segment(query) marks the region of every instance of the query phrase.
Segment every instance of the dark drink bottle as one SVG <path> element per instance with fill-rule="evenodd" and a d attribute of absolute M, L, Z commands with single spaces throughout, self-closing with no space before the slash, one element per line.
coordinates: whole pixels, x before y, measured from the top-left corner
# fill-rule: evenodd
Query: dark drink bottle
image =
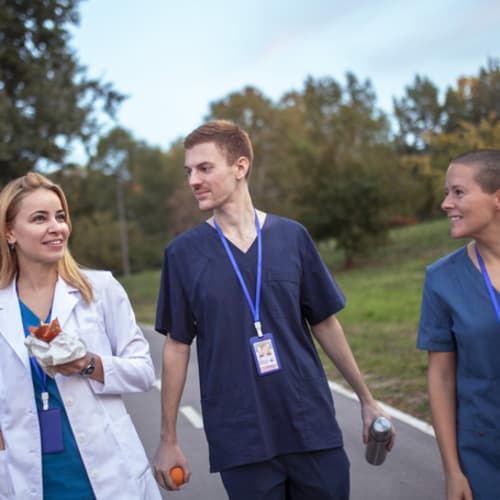
<path fill-rule="evenodd" d="M 382 416 L 374 420 L 370 428 L 368 442 L 366 448 L 365 458 L 371 465 L 379 465 L 383 463 L 386 457 L 387 451 L 386 446 L 392 435 L 392 423 L 386 418 Z"/>

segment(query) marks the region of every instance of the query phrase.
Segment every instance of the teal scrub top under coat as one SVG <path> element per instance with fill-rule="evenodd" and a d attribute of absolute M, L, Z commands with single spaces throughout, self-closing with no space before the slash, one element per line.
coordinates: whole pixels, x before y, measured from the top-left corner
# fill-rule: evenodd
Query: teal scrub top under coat
<path fill-rule="evenodd" d="M 49 395 L 49 408 L 59 407 L 61 412 L 63 431 L 64 451 L 57 453 L 42 454 L 43 491 L 45 500 L 96 500 L 91 485 L 68 420 L 60 394 L 54 379 L 46 376 L 46 388 Z M 42 389 L 42 381 L 32 363 L 31 367 L 36 403 L 38 411 L 42 411 L 41 393 Z M 20 301 L 22 319 L 25 327 L 40 325 L 40 319 L 24 304 Z"/>
<path fill-rule="evenodd" d="M 457 436 L 460 462 L 473 490 L 475 500 L 499 498 L 500 492 L 500 324 L 481 273 L 469 258 L 465 246 L 427 267 L 426 271 L 417 344 L 418 348 L 430 351 L 456 352 L 457 360 L 456 380 L 457 384 Z M 500 303 L 500 293 L 496 292 L 497 299 Z"/>

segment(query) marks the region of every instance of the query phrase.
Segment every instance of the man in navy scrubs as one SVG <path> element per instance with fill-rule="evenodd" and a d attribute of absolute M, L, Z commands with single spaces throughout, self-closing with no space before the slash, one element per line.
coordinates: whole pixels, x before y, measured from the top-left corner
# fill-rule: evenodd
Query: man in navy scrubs
<path fill-rule="evenodd" d="M 185 170 L 190 186 L 201 210 L 213 212 L 208 220 L 176 238 L 165 250 L 155 329 L 166 336 L 163 358 L 161 440 L 155 459 L 156 478 L 161 486 L 170 490 L 177 489 L 168 473 L 173 466 L 183 467 L 185 477 L 189 480 L 189 465 L 177 440 L 176 421 L 188 365 L 191 343 L 196 337 L 203 419 L 209 447 L 211 472 L 220 472 L 229 498 L 236 500 L 332 499 L 347 500 L 349 496 L 349 465 L 327 380 L 313 341 L 314 337 L 357 394 L 361 404 L 364 443 L 372 420 L 384 413 L 374 400 L 363 379 L 335 314 L 344 307 L 345 298 L 326 267 L 306 229 L 297 222 L 255 210 L 249 191 L 248 180 L 253 158 L 252 146 L 247 133 L 231 122 L 221 120 L 206 123 L 192 132 L 185 140 Z"/>

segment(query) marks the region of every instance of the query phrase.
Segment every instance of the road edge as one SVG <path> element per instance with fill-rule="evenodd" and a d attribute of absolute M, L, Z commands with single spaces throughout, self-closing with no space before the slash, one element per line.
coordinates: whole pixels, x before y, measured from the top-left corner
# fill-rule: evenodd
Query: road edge
<path fill-rule="evenodd" d="M 401 411 L 380 401 L 376 401 L 388 414 L 402 422 L 415 428 L 435 438 L 434 428 L 431 425 L 419 419 Z M 329 380 L 328 383 L 331 391 L 335 393 L 340 394 L 351 399 L 358 401 L 358 398 L 356 394 L 337 383 Z"/>

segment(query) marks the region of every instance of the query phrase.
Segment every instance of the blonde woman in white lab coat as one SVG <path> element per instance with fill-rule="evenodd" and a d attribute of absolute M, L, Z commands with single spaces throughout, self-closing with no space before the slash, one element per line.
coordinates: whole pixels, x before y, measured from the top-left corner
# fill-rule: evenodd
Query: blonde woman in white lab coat
<path fill-rule="evenodd" d="M 142 445 L 122 400 L 123 393 L 149 390 L 155 378 L 147 342 L 137 325 L 126 292 L 108 271 L 81 271 L 67 249 L 71 226 L 66 198 L 60 187 L 41 175 L 31 172 L 6 185 L 0 193 L 0 376 L 0 499 L 50 499 L 147 500 L 161 498 Z M 50 378 L 29 354 L 24 342 L 29 327 L 58 318 L 64 335 L 79 337 L 84 342 L 87 352 L 83 357 L 55 367 L 55 379 Z M 48 394 L 48 405 L 43 402 Z"/>

